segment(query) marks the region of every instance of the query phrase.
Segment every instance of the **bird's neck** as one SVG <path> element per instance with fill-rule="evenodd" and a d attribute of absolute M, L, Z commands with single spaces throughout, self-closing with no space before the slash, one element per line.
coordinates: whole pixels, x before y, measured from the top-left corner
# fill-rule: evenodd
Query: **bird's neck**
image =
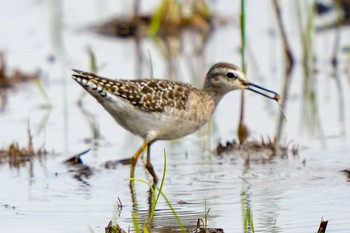
<path fill-rule="evenodd" d="M 210 115 L 212 115 L 221 99 L 222 99 L 223 95 L 219 95 L 217 92 L 213 91 L 206 91 L 202 101 L 205 103 L 204 105 L 206 109 L 206 111 L 210 112 Z"/>
<path fill-rule="evenodd" d="M 215 107 L 218 104 L 224 95 L 226 93 L 221 93 L 217 90 L 213 89 L 209 89 L 205 90 L 204 88 L 204 90 L 206 93 L 206 97 L 208 101 L 215 103 Z"/>

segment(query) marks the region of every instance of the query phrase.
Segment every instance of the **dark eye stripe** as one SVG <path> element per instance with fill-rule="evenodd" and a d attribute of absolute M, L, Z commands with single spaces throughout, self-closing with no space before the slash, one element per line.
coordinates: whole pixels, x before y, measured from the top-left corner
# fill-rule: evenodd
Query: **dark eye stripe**
<path fill-rule="evenodd" d="M 225 75 L 229 78 L 233 78 L 236 79 L 237 78 L 237 74 L 232 72 L 229 72 Z"/>

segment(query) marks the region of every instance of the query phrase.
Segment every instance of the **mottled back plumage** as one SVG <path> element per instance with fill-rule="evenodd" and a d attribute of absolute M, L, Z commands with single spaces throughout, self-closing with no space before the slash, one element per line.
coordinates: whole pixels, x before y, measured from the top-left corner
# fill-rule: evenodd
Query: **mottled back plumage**
<path fill-rule="evenodd" d="M 97 85 L 95 89 L 99 91 L 102 98 L 105 97 L 105 91 L 113 94 L 126 100 L 136 108 L 148 111 L 159 112 L 163 112 L 166 107 L 172 107 L 180 110 L 184 110 L 189 97 L 190 92 L 194 89 L 192 86 L 184 83 L 167 80 L 152 79 L 132 80 L 121 80 L 123 79 L 114 80 L 100 77 L 91 73 L 74 70 L 77 74 L 73 74 L 73 78 L 80 82 L 78 79 L 87 81 L 86 85 L 91 86 L 91 84 Z"/>

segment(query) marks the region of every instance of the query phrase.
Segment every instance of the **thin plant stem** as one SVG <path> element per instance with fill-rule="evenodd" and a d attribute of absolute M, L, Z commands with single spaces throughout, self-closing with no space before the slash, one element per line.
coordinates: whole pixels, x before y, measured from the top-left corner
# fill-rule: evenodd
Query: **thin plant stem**
<path fill-rule="evenodd" d="M 166 170 L 166 153 L 164 149 L 164 171 L 163 173 L 161 182 L 160 187 L 157 186 L 153 184 L 151 184 L 141 179 L 135 178 L 129 178 L 130 181 L 138 181 L 145 184 L 150 188 L 152 195 L 152 204 L 151 211 L 148 222 L 149 223 L 152 221 L 154 214 L 156 206 L 159 200 L 159 197 L 162 196 L 165 201 L 170 209 L 180 228 L 183 233 L 186 233 L 186 230 L 183 225 L 180 219 L 176 213 L 170 202 L 163 192 L 162 191 L 163 186 L 165 178 Z M 157 197 L 156 198 L 154 194 L 155 192 L 156 189 L 158 193 Z"/>
<path fill-rule="evenodd" d="M 164 160 L 163 173 L 160 186 L 159 189 L 161 191 L 162 190 L 165 178 L 166 170 L 166 152 L 164 149 Z M 158 194 L 155 200 L 155 202 L 152 206 L 151 212 L 150 214 L 149 221 L 151 221 L 154 215 L 156 205 L 158 202 L 160 196 L 160 192 L 159 191 Z"/>
<path fill-rule="evenodd" d="M 293 71 L 294 63 L 294 57 L 290 48 L 286 31 L 283 22 L 280 8 L 278 0 L 273 0 L 273 4 L 278 24 L 278 26 L 282 39 L 283 47 L 286 61 L 285 66 L 285 77 L 283 85 L 282 93 L 281 108 L 284 109 L 286 108 L 287 100 L 287 96 L 288 96 L 291 79 L 290 80 L 292 69 Z M 284 115 L 282 111 L 280 111 L 279 114 L 277 122 L 276 139 L 278 143 L 281 139 L 283 131 L 284 122 Z"/>
<path fill-rule="evenodd" d="M 241 57 L 242 69 L 245 74 L 247 74 L 247 68 L 245 59 L 246 39 L 246 21 L 245 4 L 245 0 L 241 0 L 241 10 L 240 19 L 241 39 Z M 241 91 L 240 114 L 238 130 L 237 135 L 238 133 L 239 142 L 242 143 L 247 139 L 248 135 L 248 131 L 247 127 L 244 122 L 244 114 L 245 110 L 244 105 L 245 104 L 244 91 Z"/>
<path fill-rule="evenodd" d="M 137 219 L 137 217 L 136 217 L 134 212 L 131 212 L 132 218 L 133 223 L 135 230 L 136 233 L 141 233 L 140 226 L 139 228 L 139 223 Z"/>

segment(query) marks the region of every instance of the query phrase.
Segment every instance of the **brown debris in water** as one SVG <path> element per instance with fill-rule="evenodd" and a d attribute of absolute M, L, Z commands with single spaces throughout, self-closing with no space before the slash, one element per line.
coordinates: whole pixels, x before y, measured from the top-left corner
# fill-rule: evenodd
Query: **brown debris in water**
<path fill-rule="evenodd" d="M 326 21 L 322 26 L 318 28 L 319 31 L 326 30 L 333 30 L 338 27 L 341 26 L 348 26 L 350 23 L 350 1 L 348 0 L 337 0 L 330 4 L 326 2 L 320 1 L 315 2 L 315 7 L 317 15 L 318 16 L 328 15 L 329 16 L 333 14 L 334 16 L 335 14 L 334 20 L 331 22 Z"/>
<path fill-rule="evenodd" d="M 284 145 L 279 143 L 274 139 L 269 138 L 265 141 L 262 137 L 261 141 L 254 140 L 243 142 L 245 143 L 240 143 L 235 140 L 226 142 L 226 145 L 218 144 L 216 148 L 216 153 L 218 156 L 222 156 L 226 154 L 242 153 L 243 152 L 249 156 L 249 159 L 257 158 L 253 160 L 258 160 L 267 161 L 277 157 L 285 159 L 290 155 L 297 156 L 299 148 L 295 145 L 290 146 L 289 144 Z"/>
<path fill-rule="evenodd" d="M 92 29 L 98 33 L 106 36 L 117 37 L 123 38 L 136 37 L 136 38 L 145 36 L 147 32 L 147 28 L 150 20 L 150 16 L 142 16 L 144 17 L 134 18 L 114 18 L 100 25 L 94 26 Z"/>
<path fill-rule="evenodd" d="M 94 173 L 94 169 L 91 167 L 87 165 L 81 164 L 76 167 L 76 169 L 72 170 L 74 169 L 68 170 L 73 173 L 74 173 L 73 177 L 79 181 L 87 185 L 91 185 L 84 179 L 87 179 L 91 177 Z"/>
<path fill-rule="evenodd" d="M 126 233 L 128 232 L 124 230 L 117 224 L 113 225 L 112 220 L 110 220 L 107 226 L 106 228 L 105 226 L 105 233 Z"/>
<path fill-rule="evenodd" d="M 65 160 L 64 163 L 67 164 L 72 165 L 83 164 L 83 162 L 81 158 L 81 156 L 89 152 L 91 150 L 90 148 L 86 150 L 75 155 L 74 155 L 71 157 Z"/>
<path fill-rule="evenodd" d="M 324 221 L 322 218 L 319 226 L 319 227 L 317 231 L 317 233 L 325 233 L 326 231 L 327 226 L 328 222 L 329 221 Z"/>
<path fill-rule="evenodd" d="M 28 128 L 28 145 L 25 147 L 20 147 L 17 141 L 10 144 L 7 148 L 1 149 L 0 150 L 0 164 L 8 163 L 11 167 L 19 168 L 20 167 L 24 166 L 26 163 L 31 161 L 34 157 L 38 157 L 41 158 L 47 154 L 48 153 L 45 148 L 42 147 L 38 149 L 34 149 L 33 144 L 32 136 L 29 127 Z"/>
<path fill-rule="evenodd" d="M 82 161 L 81 156 L 89 152 L 91 150 L 90 148 L 73 156 L 72 156 L 64 161 L 63 163 L 70 167 L 69 172 L 73 173 L 73 177 L 79 181 L 80 181 L 88 186 L 90 184 L 84 180 L 87 179 L 94 174 L 94 169 L 91 167 L 87 165 L 83 164 L 83 159 Z"/>
<path fill-rule="evenodd" d="M 350 182 L 350 169 L 346 169 L 339 171 L 341 172 L 346 176 L 347 182 Z"/>
<path fill-rule="evenodd" d="M 5 88 L 10 88 L 14 85 L 18 83 L 26 82 L 38 79 L 39 77 L 37 74 L 33 73 L 25 73 L 15 68 L 12 72 L 8 72 L 8 68 L 3 53 L 0 53 L 0 89 Z"/>
<path fill-rule="evenodd" d="M 208 228 L 206 225 L 206 224 L 205 220 L 204 220 L 200 218 L 198 219 L 197 220 L 196 229 L 193 231 L 190 232 L 199 233 L 224 233 L 224 230 L 221 228 Z"/>
<path fill-rule="evenodd" d="M 131 163 L 131 158 L 129 158 L 125 159 L 113 160 L 105 162 L 104 167 L 107 169 L 116 169 L 118 165 L 130 165 Z"/>
<path fill-rule="evenodd" d="M 224 230 L 221 228 L 197 228 L 195 232 L 196 233 L 224 233 Z"/>

